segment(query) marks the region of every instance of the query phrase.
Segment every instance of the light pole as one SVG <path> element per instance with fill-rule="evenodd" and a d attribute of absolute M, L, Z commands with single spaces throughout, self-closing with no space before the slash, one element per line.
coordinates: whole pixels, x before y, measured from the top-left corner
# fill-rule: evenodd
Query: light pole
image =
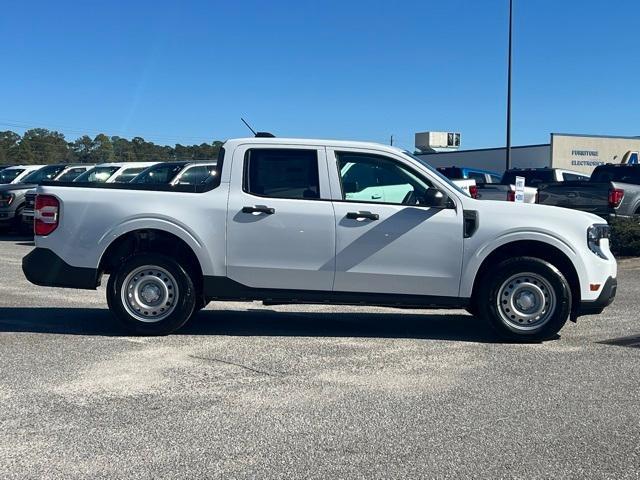
<path fill-rule="evenodd" d="M 511 100 L 512 66 L 512 35 L 513 13 L 513 0 L 509 0 L 509 28 L 508 51 L 508 74 L 507 97 L 507 114 L 506 137 L 506 170 L 511 169 Z"/>

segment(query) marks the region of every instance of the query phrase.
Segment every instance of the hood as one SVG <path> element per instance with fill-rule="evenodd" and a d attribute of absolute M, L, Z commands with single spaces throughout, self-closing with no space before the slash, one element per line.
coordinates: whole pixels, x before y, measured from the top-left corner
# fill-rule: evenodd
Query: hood
<path fill-rule="evenodd" d="M 16 184 L 0 184 L 0 192 L 14 191 L 19 190 L 27 190 L 32 189 L 37 187 L 39 185 L 35 184 L 18 183 Z"/>
<path fill-rule="evenodd" d="M 546 205 L 521 203 L 492 200 L 476 200 L 470 199 L 473 203 L 473 207 L 465 205 L 465 208 L 476 209 L 483 215 L 499 216 L 514 223 L 540 227 L 544 229 L 554 230 L 554 226 L 558 225 L 573 225 L 582 227 L 587 225 L 608 223 L 605 219 L 596 215 L 578 210 Z"/>

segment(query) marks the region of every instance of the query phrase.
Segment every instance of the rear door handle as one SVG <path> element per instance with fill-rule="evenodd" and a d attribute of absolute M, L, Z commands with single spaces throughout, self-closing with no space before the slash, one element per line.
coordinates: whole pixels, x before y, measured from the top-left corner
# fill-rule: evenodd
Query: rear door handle
<path fill-rule="evenodd" d="M 359 219 L 367 219 L 372 220 L 374 221 L 379 219 L 379 215 L 378 214 L 367 211 L 359 211 L 357 212 L 349 212 L 346 214 L 346 218 L 358 220 Z"/>
<path fill-rule="evenodd" d="M 275 209 L 271 207 L 269 207 L 262 205 L 257 205 L 255 206 L 246 206 L 242 208 L 242 213 L 250 213 L 248 214 L 257 213 L 263 213 L 269 215 L 273 214 L 275 213 Z"/>

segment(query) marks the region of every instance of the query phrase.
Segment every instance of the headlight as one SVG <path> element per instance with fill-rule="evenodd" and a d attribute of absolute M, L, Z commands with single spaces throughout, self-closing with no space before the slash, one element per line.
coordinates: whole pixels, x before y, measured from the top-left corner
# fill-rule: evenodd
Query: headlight
<path fill-rule="evenodd" d="M 11 205 L 15 197 L 15 195 L 11 193 L 4 193 L 0 194 L 0 207 L 6 207 Z"/>
<path fill-rule="evenodd" d="M 608 258 L 604 254 L 601 249 L 601 240 L 610 238 L 610 226 L 606 224 L 597 224 L 590 226 L 587 232 L 587 239 L 588 245 L 591 251 L 598 256 L 604 259 Z"/>

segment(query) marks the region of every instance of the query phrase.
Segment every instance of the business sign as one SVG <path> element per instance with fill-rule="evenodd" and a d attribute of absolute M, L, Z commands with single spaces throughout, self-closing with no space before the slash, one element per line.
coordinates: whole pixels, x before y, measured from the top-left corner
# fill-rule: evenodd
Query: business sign
<path fill-rule="evenodd" d="M 515 181 L 515 196 L 514 201 L 517 203 L 524 203 L 525 195 L 525 177 L 516 176 Z"/>
<path fill-rule="evenodd" d="M 594 167 L 605 164 L 605 162 L 599 159 L 599 153 L 597 150 L 593 150 L 573 149 L 571 152 L 572 159 L 571 160 L 571 166 L 583 166 Z"/>

